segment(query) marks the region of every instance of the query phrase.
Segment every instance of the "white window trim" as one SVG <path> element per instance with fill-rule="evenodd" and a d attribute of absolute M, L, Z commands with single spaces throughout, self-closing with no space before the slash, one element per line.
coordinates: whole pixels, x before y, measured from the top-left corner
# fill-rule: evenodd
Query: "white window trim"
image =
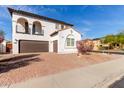
<path fill-rule="evenodd" d="M 67 48 L 75 48 L 75 43 L 75 39 L 73 35 L 71 35 L 73 34 L 69 35 L 66 37 L 65 46 Z M 69 38 L 70 40 L 69 44 L 70 43 L 69 47 L 67 44 L 67 39 Z M 74 44 L 72 47 L 71 42 L 72 38 L 74 40 L 73 44 L 74 42 Z"/>
<path fill-rule="evenodd" d="M 58 31 L 59 27 L 59 23 L 56 23 L 55 25 L 55 29 L 57 29 Z"/>

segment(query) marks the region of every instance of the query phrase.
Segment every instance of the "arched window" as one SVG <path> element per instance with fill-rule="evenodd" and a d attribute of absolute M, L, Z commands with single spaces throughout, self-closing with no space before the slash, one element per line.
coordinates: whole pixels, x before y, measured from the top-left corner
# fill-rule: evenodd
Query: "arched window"
<path fill-rule="evenodd" d="M 42 29 L 41 23 L 37 21 L 33 22 L 33 30 L 32 28 L 33 32 L 32 30 L 33 34 L 39 35 L 43 35 L 44 33 Z"/>
<path fill-rule="evenodd" d="M 68 35 L 66 39 L 66 46 L 69 47 L 73 47 L 75 43 L 74 37 L 71 33 L 71 35 Z"/>
<path fill-rule="evenodd" d="M 17 21 L 16 30 L 17 32 L 29 34 L 29 28 L 28 21 L 24 18 L 19 18 Z"/>

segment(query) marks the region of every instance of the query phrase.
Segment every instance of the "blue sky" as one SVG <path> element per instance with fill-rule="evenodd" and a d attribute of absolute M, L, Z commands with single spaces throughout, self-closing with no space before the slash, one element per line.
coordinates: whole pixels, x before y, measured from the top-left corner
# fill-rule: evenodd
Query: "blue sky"
<path fill-rule="evenodd" d="M 46 6 L 46 5 L 44 6 L 0 6 L 0 29 L 2 29 L 5 31 L 6 35 L 6 39 L 11 40 L 12 36 L 11 27 L 11 17 L 6 7 L 11 7 L 16 9 L 20 9 L 26 11 L 27 11 L 41 15 L 47 16 L 51 18 L 53 18 L 64 21 L 75 25 L 73 26 L 80 32 L 85 34 L 84 37 L 87 38 L 96 38 L 104 36 L 108 34 L 114 34 L 124 29 L 124 6 L 100 6 L 102 5 L 96 6 L 98 5 L 90 6 L 85 5 L 75 6 L 70 5 L 66 6 L 56 6 L 50 5 Z"/>

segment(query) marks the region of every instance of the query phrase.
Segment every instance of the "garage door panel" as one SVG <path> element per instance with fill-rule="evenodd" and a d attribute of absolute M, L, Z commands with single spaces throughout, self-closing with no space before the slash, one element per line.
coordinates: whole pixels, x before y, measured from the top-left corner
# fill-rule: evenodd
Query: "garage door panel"
<path fill-rule="evenodd" d="M 37 52 L 48 52 L 49 51 L 48 48 L 48 43 L 49 45 L 48 41 L 29 41 L 21 40 L 19 46 L 20 46 L 19 50 L 20 48 L 20 53 L 24 53 Z"/>

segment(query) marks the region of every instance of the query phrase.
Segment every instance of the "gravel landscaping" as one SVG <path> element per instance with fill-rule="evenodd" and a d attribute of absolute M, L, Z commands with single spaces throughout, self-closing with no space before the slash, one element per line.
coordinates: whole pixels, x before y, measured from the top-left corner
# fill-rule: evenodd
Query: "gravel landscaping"
<path fill-rule="evenodd" d="M 27 80 L 31 78 L 53 74 L 68 70 L 77 68 L 81 67 L 85 67 L 89 65 L 105 62 L 110 61 L 108 60 L 113 60 L 121 57 L 120 55 L 116 55 L 98 54 L 94 54 L 96 53 L 89 55 L 83 55 L 79 57 L 75 54 L 63 54 L 45 53 L 40 53 L 39 55 L 31 56 L 31 59 L 29 60 L 24 60 L 23 57 L 21 57 L 16 61 L 12 59 L 13 60 L 10 60 L 1 66 L 0 67 L 0 86 L 8 86 L 15 83 Z M 17 57 L 16 58 L 17 60 Z"/>

